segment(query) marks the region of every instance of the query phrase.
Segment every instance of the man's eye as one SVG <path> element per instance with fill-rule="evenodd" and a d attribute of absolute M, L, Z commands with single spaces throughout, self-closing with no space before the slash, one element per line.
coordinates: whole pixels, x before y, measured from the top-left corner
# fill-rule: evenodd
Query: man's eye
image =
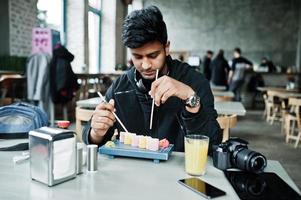
<path fill-rule="evenodd" d="M 152 54 L 148 56 L 148 57 L 153 59 L 157 57 L 159 55 L 157 54 Z"/>
<path fill-rule="evenodd" d="M 142 59 L 142 56 L 134 55 L 134 58 L 137 59 Z"/>

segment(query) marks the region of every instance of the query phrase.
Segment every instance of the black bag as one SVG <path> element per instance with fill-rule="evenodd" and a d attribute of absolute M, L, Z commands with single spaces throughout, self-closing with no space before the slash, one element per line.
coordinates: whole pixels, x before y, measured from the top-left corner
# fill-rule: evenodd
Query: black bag
<path fill-rule="evenodd" d="M 45 126 L 48 126 L 48 118 L 47 113 L 42 110 L 38 107 L 33 105 L 22 102 L 6 106 L 0 107 L 0 139 L 9 139 L 28 138 L 28 132 L 35 129 Z M 16 145 L 17 149 L 11 148 L 13 149 L 5 148 L 0 148 L 0 150 L 24 150 L 28 149 L 28 143 L 25 143 Z"/>

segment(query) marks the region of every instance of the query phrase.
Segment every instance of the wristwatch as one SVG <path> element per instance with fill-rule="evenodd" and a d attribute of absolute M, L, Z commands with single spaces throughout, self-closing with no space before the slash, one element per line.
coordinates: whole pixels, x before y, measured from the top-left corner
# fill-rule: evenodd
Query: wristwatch
<path fill-rule="evenodd" d="M 193 95 L 188 98 L 185 102 L 185 104 L 187 107 L 194 108 L 199 106 L 200 104 L 200 98 L 195 92 Z"/>

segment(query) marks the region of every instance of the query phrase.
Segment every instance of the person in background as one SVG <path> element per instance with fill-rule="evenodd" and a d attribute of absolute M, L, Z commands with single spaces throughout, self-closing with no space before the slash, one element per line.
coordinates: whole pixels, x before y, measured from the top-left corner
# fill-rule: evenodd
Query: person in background
<path fill-rule="evenodd" d="M 209 83 L 202 74 L 197 72 L 187 64 L 171 58 L 169 54 L 170 43 L 168 40 L 166 26 L 161 13 L 159 9 L 153 5 L 144 9 L 134 11 L 127 16 L 123 24 L 122 31 L 122 40 L 125 46 L 129 48 L 134 66 L 124 74 L 116 79 L 106 93 L 105 97 L 108 103 L 102 101 L 96 108 L 91 119 L 85 127 L 83 134 L 83 141 L 87 144 L 92 144 L 102 145 L 112 138 L 115 128 L 122 132 L 123 129 L 112 113 L 115 112 L 125 126 L 128 131 L 141 135 L 145 135 L 161 139 L 166 138 L 174 147 L 174 151 L 184 151 L 184 136 L 187 134 L 205 134 L 210 138 L 209 147 L 209 153 L 212 153 L 212 144 L 217 144 L 221 142 L 222 135 L 217 120 L 217 113 L 214 108 L 214 100 Z M 150 118 L 153 99 L 155 103 L 152 128 L 150 128 Z M 159 71 L 158 79 L 156 79 L 156 72 Z"/>
<path fill-rule="evenodd" d="M 272 61 L 267 59 L 266 57 L 263 57 L 260 64 L 260 67 L 263 67 L 268 68 L 268 72 L 275 72 L 276 70 L 276 68 Z"/>
<path fill-rule="evenodd" d="M 209 49 L 206 53 L 206 54 L 203 61 L 203 68 L 204 72 L 203 70 L 205 76 L 208 81 L 212 80 L 211 79 L 211 72 L 210 68 L 211 60 L 213 56 L 213 52 L 210 50 Z"/>
<path fill-rule="evenodd" d="M 179 56 L 179 60 L 182 62 L 184 62 L 184 58 L 183 54 L 180 54 Z"/>
<path fill-rule="evenodd" d="M 241 56 L 241 52 L 240 48 L 235 48 L 234 51 L 234 57 L 232 61 L 232 65 L 229 72 L 229 76 L 228 80 L 229 86 L 229 90 L 233 92 L 234 94 L 234 100 L 237 101 L 241 101 L 241 96 L 240 92 L 245 80 L 245 74 L 246 70 L 251 69 L 253 65 L 249 60 Z"/>
<path fill-rule="evenodd" d="M 228 89 L 228 73 L 230 69 L 230 68 L 227 61 L 224 57 L 224 51 L 221 49 L 220 49 L 217 55 L 213 60 L 211 63 L 210 67 L 211 71 L 211 82 L 213 85 L 220 86 L 226 86 Z"/>

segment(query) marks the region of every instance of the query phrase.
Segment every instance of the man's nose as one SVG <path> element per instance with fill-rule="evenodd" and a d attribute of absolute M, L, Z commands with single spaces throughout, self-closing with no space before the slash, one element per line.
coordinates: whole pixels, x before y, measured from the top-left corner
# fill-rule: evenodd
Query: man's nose
<path fill-rule="evenodd" d="M 142 63 L 142 68 L 146 70 L 150 68 L 151 68 L 151 63 L 146 60 L 145 59 Z"/>

